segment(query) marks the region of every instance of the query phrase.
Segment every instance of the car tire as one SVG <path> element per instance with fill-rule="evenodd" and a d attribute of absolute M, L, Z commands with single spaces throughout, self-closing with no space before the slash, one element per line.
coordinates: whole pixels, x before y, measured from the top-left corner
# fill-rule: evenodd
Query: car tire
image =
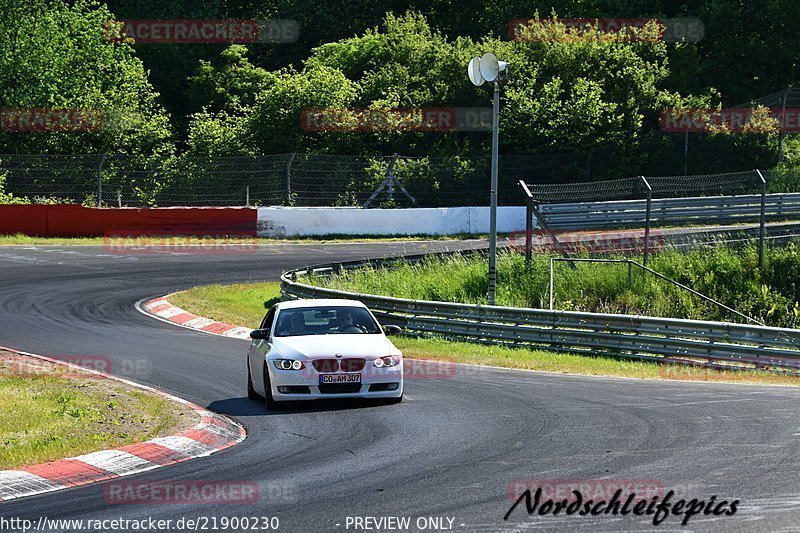
<path fill-rule="evenodd" d="M 249 362 L 248 360 L 247 379 L 247 396 L 249 400 L 259 400 L 262 398 L 258 395 L 253 386 L 251 373 L 250 370 Z"/>
<path fill-rule="evenodd" d="M 265 364 L 264 371 L 264 402 L 266 409 L 271 411 L 276 410 L 278 406 L 272 395 L 268 369 Z"/>

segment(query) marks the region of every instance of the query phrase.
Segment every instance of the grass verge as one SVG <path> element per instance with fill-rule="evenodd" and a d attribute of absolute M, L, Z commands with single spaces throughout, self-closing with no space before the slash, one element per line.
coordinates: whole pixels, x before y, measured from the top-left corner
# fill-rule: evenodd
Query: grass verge
<path fill-rule="evenodd" d="M 132 237 L 37 237 L 20 234 L 0 235 L 0 246 L 25 245 L 37 245 L 60 246 L 66 245 L 87 246 L 103 246 L 107 245 L 115 247 L 124 246 L 127 242 L 132 246 L 140 246 L 150 244 L 156 246 L 165 246 L 169 244 L 182 245 L 214 244 L 220 242 L 228 244 L 257 244 L 261 245 L 282 244 L 346 243 L 359 242 L 406 242 L 424 240 L 428 241 L 476 239 L 485 238 L 485 235 L 468 235 L 428 236 L 424 235 L 414 236 L 400 235 L 379 237 L 362 235 L 337 235 L 310 237 L 284 238 L 271 238 L 249 237 L 240 238 L 192 236 L 186 236 L 176 235 L 172 236 Z"/>
<path fill-rule="evenodd" d="M 409 358 L 427 359 L 459 363 L 564 373 L 650 379 L 690 380 L 714 382 L 726 382 L 764 384 L 800 385 L 800 377 L 766 372 L 738 371 L 725 371 L 682 365 L 668 365 L 647 361 L 640 361 L 557 353 L 540 350 L 481 345 L 461 342 L 453 342 L 438 338 L 418 338 L 406 336 L 392 337 L 392 342 Z M 202 286 L 178 293 L 169 297 L 171 303 L 190 312 L 216 320 L 253 328 L 257 327 L 265 313 L 264 302 L 271 304 L 280 299 L 279 282 L 268 283 Z"/>
<path fill-rule="evenodd" d="M 194 425 L 198 420 L 194 410 L 170 400 L 116 381 L 0 350 L 0 464 L 0 470 L 46 462 L 106 449 L 118 447 L 176 433 Z"/>
<path fill-rule="evenodd" d="M 648 267 L 767 325 L 792 328 L 800 326 L 800 244 L 789 244 L 767 248 L 764 267 L 759 269 L 758 251 L 753 245 L 737 249 L 716 245 L 689 251 L 665 249 L 652 256 Z M 743 318 L 731 314 L 727 311 L 655 276 L 634 268 L 629 272 L 627 265 L 610 263 L 576 263 L 574 269 L 560 261 L 554 269 L 555 308 L 563 310 L 706 320 L 743 322 Z M 335 276 L 306 278 L 308 283 L 335 289 L 415 299 L 476 304 L 484 302 L 488 284 L 486 258 L 466 253 L 443 258 L 432 257 L 418 263 L 400 265 L 390 268 L 367 268 L 347 270 Z M 544 308 L 549 305 L 550 255 L 535 254 L 529 269 L 522 254 L 502 250 L 497 259 L 497 303 L 502 306 Z M 623 259 L 623 255 L 615 254 L 607 257 Z"/>

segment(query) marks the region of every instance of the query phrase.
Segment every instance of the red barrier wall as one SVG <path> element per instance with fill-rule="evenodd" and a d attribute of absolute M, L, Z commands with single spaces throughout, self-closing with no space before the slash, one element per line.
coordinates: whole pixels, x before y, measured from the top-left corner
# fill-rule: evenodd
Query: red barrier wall
<path fill-rule="evenodd" d="M 46 205 L 4 205 L 0 207 L 0 234 L 15 234 L 20 233 L 32 236 L 47 236 L 47 228 Z"/>
<path fill-rule="evenodd" d="M 65 237 L 96 236 L 132 236 L 145 235 L 256 236 L 257 209 L 244 207 L 220 207 L 130 208 L 89 208 L 78 205 L 9 205 L 0 207 L 0 234 L 10 234 L 21 233 L 32 236 Z"/>

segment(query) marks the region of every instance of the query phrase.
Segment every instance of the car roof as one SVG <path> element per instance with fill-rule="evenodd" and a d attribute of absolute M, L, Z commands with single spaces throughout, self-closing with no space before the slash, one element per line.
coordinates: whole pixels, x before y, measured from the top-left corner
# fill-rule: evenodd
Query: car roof
<path fill-rule="evenodd" d="M 356 300 L 340 299 L 301 299 L 297 300 L 280 302 L 278 305 L 278 310 L 294 309 L 301 308 L 309 308 L 327 306 L 335 306 L 358 307 L 365 308 L 366 306 L 361 302 Z"/>

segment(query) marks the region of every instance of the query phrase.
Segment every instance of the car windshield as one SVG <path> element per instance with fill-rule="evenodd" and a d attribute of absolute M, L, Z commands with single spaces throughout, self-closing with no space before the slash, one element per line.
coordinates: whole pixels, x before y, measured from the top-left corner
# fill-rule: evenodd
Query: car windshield
<path fill-rule="evenodd" d="M 322 306 L 318 307 L 287 309 L 280 312 L 277 318 L 277 324 L 274 336 L 281 337 L 315 335 L 342 334 L 377 334 L 381 331 L 379 326 L 367 309 L 361 307 L 343 306 Z"/>

